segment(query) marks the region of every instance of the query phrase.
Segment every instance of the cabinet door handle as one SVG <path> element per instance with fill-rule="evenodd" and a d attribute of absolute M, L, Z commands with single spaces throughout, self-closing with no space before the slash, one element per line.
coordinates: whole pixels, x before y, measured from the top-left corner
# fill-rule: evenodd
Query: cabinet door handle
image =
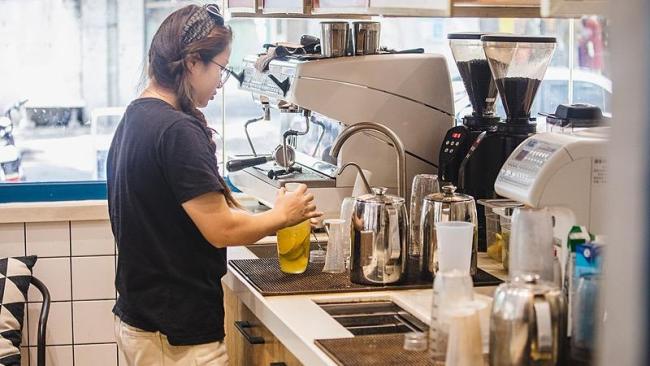
<path fill-rule="evenodd" d="M 285 362 L 272 362 L 271 361 L 270 366 L 287 366 Z"/>
<path fill-rule="evenodd" d="M 254 345 L 257 344 L 264 344 L 265 342 L 264 338 L 259 336 L 255 336 L 249 333 L 247 329 L 255 327 L 254 325 L 247 321 L 235 321 L 234 324 L 239 331 L 249 343 Z"/>

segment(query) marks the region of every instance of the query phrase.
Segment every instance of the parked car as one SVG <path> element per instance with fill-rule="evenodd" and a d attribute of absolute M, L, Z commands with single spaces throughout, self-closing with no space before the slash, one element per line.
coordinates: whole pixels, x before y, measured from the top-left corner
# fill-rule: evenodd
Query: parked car
<path fill-rule="evenodd" d="M 115 131 L 125 111 L 126 107 L 105 107 L 92 109 L 90 122 L 91 134 L 93 141 L 96 159 L 96 166 L 93 175 L 93 179 L 102 180 L 106 180 L 106 164 L 108 152 Z"/>
<path fill-rule="evenodd" d="M 81 100 L 72 100 L 63 102 L 41 101 L 30 101 L 25 105 L 27 118 L 33 122 L 35 127 L 54 126 L 59 126 L 68 127 L 71 121 L 83 126 L 84 120 L 85 101 Z"/>
<path fill-rule="evenodd" d="M 0 182 L 17 182 L 24 179 L 22 164 L 22 157 L 20 152 L 15 143 L 14 132 L 15 121 L 20 117 L 20 112 L 27 100 L 23 100 L 15 103 L 5 111 L 4 115 L 0 116 Z"/>
<path fill-rule="evenodd" d="M 573 70 L 573 103 L 585 103 L 599 106 L 604 113 L 611 113 L 612 87 L 611 80 L 602 75 L 585 70 Z M 537 116 L 538 112 L 554 113 L 558 104 L 569 102 L 569 68 L 549 67 L 531 109 L 531 116 Z M 461 79 L 459 75 L 452 80 L 452 87 L 454 91 L 454 99 L 456 116 L 459 121 L 466 115 L 472 113 L 472 108 Z M 497 104 L 497 114 L 506 117 L 499 97 Z"/>

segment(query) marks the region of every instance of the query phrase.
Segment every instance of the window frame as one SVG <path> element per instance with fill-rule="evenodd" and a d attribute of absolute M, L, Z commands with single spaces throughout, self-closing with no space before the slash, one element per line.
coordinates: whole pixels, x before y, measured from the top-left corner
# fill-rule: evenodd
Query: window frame
<path fill-rule="evenodd" d="M 107 199 L 107 185 L 106 181 L 72 181 L 70 182 L 33 182 L 11 183 L 2 183 L 0 186 L 0 203 L 50 202 L 61 201 L 98 200 L 103 200 Z"/>

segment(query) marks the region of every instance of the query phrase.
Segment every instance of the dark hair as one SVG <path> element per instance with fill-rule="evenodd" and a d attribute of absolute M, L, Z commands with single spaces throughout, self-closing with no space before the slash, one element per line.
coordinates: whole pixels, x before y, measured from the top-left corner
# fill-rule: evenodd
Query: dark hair
<path fill-rule="evenodd" d="M 194 117 L 203 123 L 212 136 L 215 131 L 209 127 L 206 119 L 202 112 L 196 108 L 193 97 L 193 91 L 188 76 L 188 62 L 199 60 L 207 64 L 216 56 L 228 48 L 232 41 L 232 31 L 229 26 L 225 25 L 216 5 L 211 4 L 203 6 L 190 5 L 177 10 L 168 16 L 162 23 L 154 36 L 149 50 L 148 77 L 164 88 L 174 92 L 180 110 Z M 223 193 L 227 203 L 231 207 L 241 207 L 232 194 L 229 188 L 222 177 L 217 176 L 224 189 Z M 209 142 L 214 143 L 211 138 Z"/>

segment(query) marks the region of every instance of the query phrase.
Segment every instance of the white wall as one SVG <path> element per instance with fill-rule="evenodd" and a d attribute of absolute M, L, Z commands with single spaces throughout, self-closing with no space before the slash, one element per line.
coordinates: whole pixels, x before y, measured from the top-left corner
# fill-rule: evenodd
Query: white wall
<path fill-rule="evenodd" d="M 126 105 L 136 94 L 136 87 L 140 74 L 140 66 L 144 58 L 144 0 L 1 0 L 0 5 L 0 106 L 2 110 L 19 99 L 29 99 L 36 104 L 70 104 L 83 100 L 88 108 L 87 112 L 96 107 Z"/>
<path fill-rule="evenodd" d="M 52 0 L 3 0 L 0 5 L 0 108 L 19 99 L 29 98 L 35 100 L 50 100 L 54 98 L 67 99 L 77 99 L 81 98 L 80 71 L 81 61 L 79 10 L 72 1 Z"/>
<path fill-rule="evenodd" d="M 609 167 L 610 186 L 608 211 L 609 223 L 609 236 L 604 265 L 605 291 L 602 297 L 607 310 L 607 319 L 600 342 L 601 365 L 645 365 L 647 356 L 648 318 L 648 222 L 648 167 L 649 163 L 648 138 L 650 134 L 648 99 L 650 95 L 648 68 L 650 61 L 650 28 L 647 23 L 650 10 L 647 0 L 625 0 L 624 2 L 610 1 L 613 26 L 613 48 L 614 115 Z"/>

